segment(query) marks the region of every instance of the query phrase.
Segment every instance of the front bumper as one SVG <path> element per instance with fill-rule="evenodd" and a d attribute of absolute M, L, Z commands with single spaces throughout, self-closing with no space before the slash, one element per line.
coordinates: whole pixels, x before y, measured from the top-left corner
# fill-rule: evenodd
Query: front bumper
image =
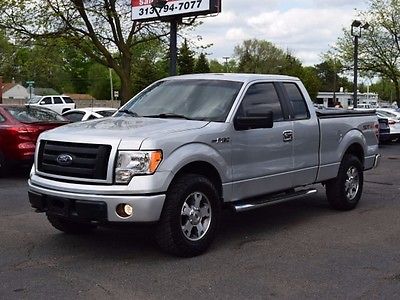
<path fill-rule="evenodd" d="M 53 190 L 36 185 L 29 180 L 29 197 L 32 207 L 39 212 L 46 212 L 69 218 L 78 218 L 93 221 L 118 222 L 157 222 L 160 217 L 166 196 L 165 194 L 146 196 L 112 195 L 85 194 Z M 116 209 L 119 204 L 130 204 L 133 208 L 133 215 L 127 218 L 122 218 L 116 213 Z"/>

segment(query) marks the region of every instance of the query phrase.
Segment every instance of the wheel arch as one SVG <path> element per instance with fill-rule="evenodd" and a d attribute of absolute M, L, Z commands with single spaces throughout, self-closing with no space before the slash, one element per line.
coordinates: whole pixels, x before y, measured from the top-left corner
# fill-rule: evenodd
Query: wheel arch
<path fill-rule="evenodd" d="M 362 165 L 363 166 L 364 166 L 365 156 L 364 150 L 362 146 L 359 143 L 355 142 L 356 143 L 351 144 L 344 153 L 342 160 L 345 155 L 353 155 L 357 157 L 360 161 Z"/>
<path fill-rule="evenodd" d="M 201 175 L 209 179 L 214 185 L 221 200 L 223 197 L 222 179 L 218 171 L 211 163 L 204 161 L 198 160 L 200 161 L 195 161 L 188 163 L 179 169 L 173 178 L 169 186 L 169 189 L 176 179 L 186 174 L 196 174 Z"/>

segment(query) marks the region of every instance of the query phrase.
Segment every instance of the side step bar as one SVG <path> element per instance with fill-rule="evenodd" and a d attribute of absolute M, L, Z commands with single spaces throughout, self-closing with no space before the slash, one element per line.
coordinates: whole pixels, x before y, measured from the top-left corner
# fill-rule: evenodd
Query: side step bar
<path fill-rule="evenodd" d="M 243 212 L 251 210 L 276 204 L 292 200 L 313 194 L 317 193 L 317 189 L 307 189 L 289 193 L 276 195 L 269 198 L 263 198 L 253 199 L 246 201 L 241 201 L 232 204 L 235 211 L 239 213 L 239 212 Z"/>

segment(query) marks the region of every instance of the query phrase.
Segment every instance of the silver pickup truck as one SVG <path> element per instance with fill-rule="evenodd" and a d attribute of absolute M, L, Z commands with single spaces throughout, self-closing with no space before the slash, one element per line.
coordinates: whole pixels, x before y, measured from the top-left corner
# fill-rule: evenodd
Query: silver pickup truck
<path fill-rule="evenodd" d="M 363 193 L 363 171 L 371 169 L 378 164 L 378 119 L 371 112 L 336 110 L 316 111 L 303 84 L 296 78 L 284 76 L 234 74 L 204 74 L 166 78 L 151 85 L 122 107 L 113 117 L 67 125 L 44 133 L 39 137 L 34 163 L 29 180 L 29 197 L 31 205 L 38 212 L 45 212 L 50 223 L 57 229 L 67 233 L 89 232 L 98 226 L 110 223 L 152 223 L 155 227 L 155 238 L 163 250 L 179 256 L 192 256 L 202 254 L 211 243 L 221 222 L 221 208 L 230 207 L 239 212 L 298 198 L 317 191 L 310 185 L 321 183 L 326 186 L 327 198 L 333 208 L 341 210 L 354 209 Z"/>

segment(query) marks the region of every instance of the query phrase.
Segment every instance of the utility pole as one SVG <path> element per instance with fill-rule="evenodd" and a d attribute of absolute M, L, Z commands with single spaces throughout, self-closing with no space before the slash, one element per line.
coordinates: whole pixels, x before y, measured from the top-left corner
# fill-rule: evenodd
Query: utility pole
<path fill-rule="evenodd" d="M 111 98 L 110 98 L 113 102 L 114 98 L 114 94 L 113 85 L 112 74 L 112 70 L 113 69 L 109 68 L 109 72 L 110 84 L 111 94 Z"/>

